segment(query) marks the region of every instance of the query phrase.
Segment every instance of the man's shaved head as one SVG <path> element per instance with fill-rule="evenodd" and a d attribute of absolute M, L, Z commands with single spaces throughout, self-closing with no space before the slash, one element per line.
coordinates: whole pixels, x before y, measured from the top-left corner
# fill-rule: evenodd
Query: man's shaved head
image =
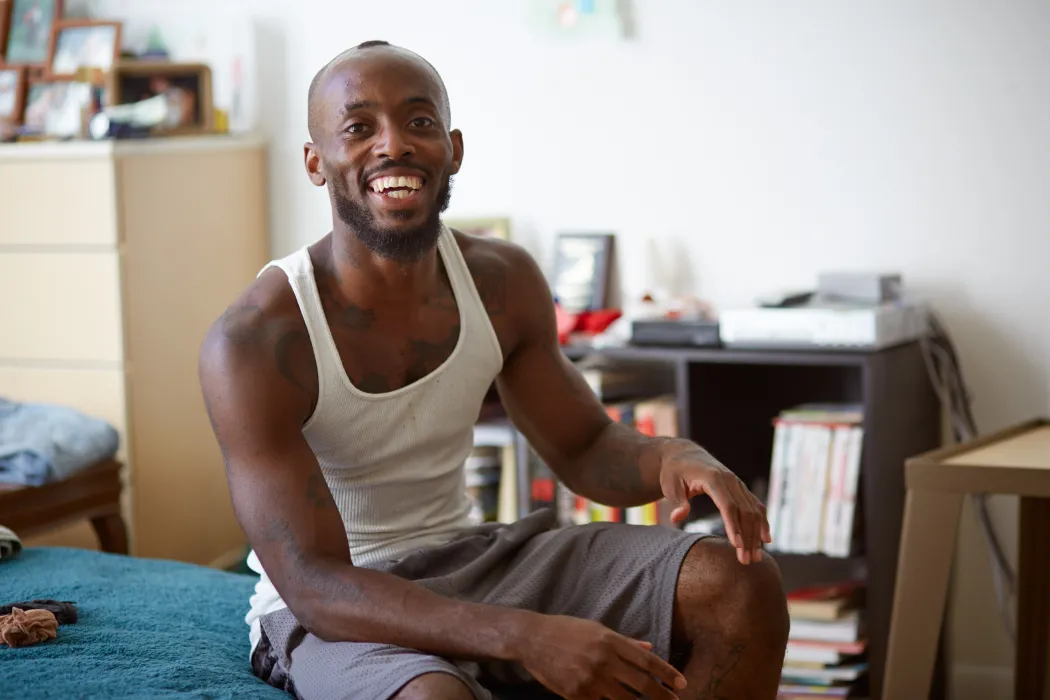
<path fill-rule="evenodd" d="M 314 75 L 308 90 L 308 128 L 311 140 L 317 141 L 321 135 L 321 114 L 323 100 L 321 97 L 322 87 L 328 79 L 338 72 L 338 67 L 346 61 L 365 51 L 378 50 L 410 56 L 424 64 L 429 70 L 438 84 L 443 101 L 442 112 L 447 127 L 451 123 L 450 106 L 447 90 L 440 75 L 431 63 L 414 52 L 391 44 L 383 40 L 368 40 L 344 51 L 333 58 Z"/>
<path fill-rule="evenodd" d="M 305 166 L 313 184 L 328 187 L 336 230 L 351 245 L 361 245 L 380 257 L 411 263 L 433 249 L 442 230 L 440 215 L 448 206 L 453 176 L 458 173 L 463 155 L 462 133 L 451 128 L 448 94 L 442 79 L 431 64 L 413 52 L 382 41 L 368 41 L 333 57 L 315 76 L 310 84 L 308 113 L 311 142 L 304 145 Z"/>

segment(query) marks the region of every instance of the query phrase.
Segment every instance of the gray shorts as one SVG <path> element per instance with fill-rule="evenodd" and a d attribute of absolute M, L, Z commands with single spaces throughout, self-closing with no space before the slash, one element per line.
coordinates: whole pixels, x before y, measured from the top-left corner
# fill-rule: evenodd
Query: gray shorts
<path fill-rule="evenodd" d="M 664 527 L 601 523 L 555 529 L 552 513 L 544 509 L 509 525 L 487 524 L 471 529 L 447 544 L 409 554 L 402 559 L 373 567 L 413 581 L 436 593 L 461 600 L 595 620 L 624 635 L 652 643 L 652 652 L 670 661 L 674 596 L 680 565 L 691 546 L 704 536 Z M 417 676 L 434 672 L 448 673 L 462 680 L 479 700 L 492 700 L 492 688 L 531 682 L 529 675 L 519 666 L 448 659 L 386 644 L 322 641 L 302 628 L 288 608 L 261 617 L 261 639 L 251 659 L 254 672 L 262 679 L 304 700 L 325 699 L 386 700 Z"/>

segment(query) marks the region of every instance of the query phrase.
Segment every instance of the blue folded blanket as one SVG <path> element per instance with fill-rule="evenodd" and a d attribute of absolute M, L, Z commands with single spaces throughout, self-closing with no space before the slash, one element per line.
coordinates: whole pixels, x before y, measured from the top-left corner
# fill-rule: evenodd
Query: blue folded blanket
<path fill-rule="evenodd" d="M 119 433 L 105 421 L 84 414 L 70 407 L 40 403 L 20 403 L 0 398 L 0 482 L 11 482 L 34 486 L 65 478 L 80 470 L 116 454 L 119 444 Z"/>

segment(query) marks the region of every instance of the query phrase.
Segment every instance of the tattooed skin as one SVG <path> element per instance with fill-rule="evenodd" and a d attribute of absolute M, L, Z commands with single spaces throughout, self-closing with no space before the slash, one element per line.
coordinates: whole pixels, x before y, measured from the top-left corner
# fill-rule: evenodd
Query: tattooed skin
<path fill-rule="evenodd" d="M 335 509 L 336 505 L 327 486 L 322 475 L 317 474 L 310 476 L 307 481 L 306 492 L 306 497 L 309 503 L 318 509 Z"/>
<path fill-rule="evenodd" d="M 744 644 L 736 644 L 730 650 L 726 659 L 714 665 L 708 684 L 700 692 L 697 700 L 731 700 L 726 696 L 722 695 L 718 692 L 726 679 L 737 666 L 746 647 Z"/>
<path fill-rule="evenodd" d="M 331 275 L 318 265 L 317 284 L 326 318 L 337 343 L 347 375 L 356 388 L 367 393 L 386 393 L 418 381 L 438 368 L 450 357 L 458 342 L 460 334 L 459 309 L 449 280 L 443 266 L 439 268 L 437 284 L 425 301 L 416 325 L 407 338 L 399 337 L 397 332 L 381 326 L 375 309 L 364 308 L 344 298 Z M 364 348 L 360 353 L 353 353 L 351 348 Z"/>

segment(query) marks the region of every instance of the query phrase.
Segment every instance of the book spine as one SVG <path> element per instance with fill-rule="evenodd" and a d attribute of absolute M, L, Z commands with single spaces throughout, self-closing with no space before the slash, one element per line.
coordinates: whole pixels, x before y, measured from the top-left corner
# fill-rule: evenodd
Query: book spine
<path fill-rule="evenodd" d="M 766 501 L 767 517 L 774 548 L 779 547 L 782 533 L 781 520 L 783 509 L 783 504 L 785 472 L 785 457 L 787 440 L 789 429 L 788 425 L 782 420 L 775 420 L 773 445 L 770 469 L 769 489 Z"/>

